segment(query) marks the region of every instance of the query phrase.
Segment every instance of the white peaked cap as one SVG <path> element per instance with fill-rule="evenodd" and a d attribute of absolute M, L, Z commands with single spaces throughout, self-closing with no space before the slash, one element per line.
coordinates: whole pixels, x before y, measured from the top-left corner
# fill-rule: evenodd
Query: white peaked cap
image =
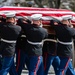
<path fill-rule="evenodd" d="M 0 15 L 3 15 L 5 13 L 1 12 L 0 11 Z"/>
<path fill-rule="evenodd" d="M 65 15 L 61 17 L 61 21 L 64 20 L 72 19 L 74 17 L 71 15 Z"/>
<path fill-rule="evenodd" d="M 32 16 L 31 14 L 31 19 L 34 20 L 38 20 L 42 19 L 42 14 L 33 14 Z"/>
<path fill-rule="evenodd" d="M 75 21 L 75 16 L 73 16 L 72 20 Z"/>
<path fill-rule="evenodd" d="M 16 12 L 9 12 L 5 14 L 7 18 L 8 17 L 15 17 L 16 15 L 15 16 Z"/>

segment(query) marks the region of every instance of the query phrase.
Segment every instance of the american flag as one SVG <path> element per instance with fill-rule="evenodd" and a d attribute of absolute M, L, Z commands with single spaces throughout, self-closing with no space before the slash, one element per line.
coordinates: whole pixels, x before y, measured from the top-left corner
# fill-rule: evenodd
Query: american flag
<path fill-rule="evenodd" d="M 3 6 L 5 7 L 1 7 L 0 10 L 0 14 L 4 14 L 3 15 L 6 13 L 11 12 L 15 12 L 17 17 L 24 17 L 28 16 L 28 17 L 32 15 L 33 14 L 42 14 L 45 19 L 43 19 L 44 21 L 43 22 L 44 24 L 48 24 L 49 22 L 47 21 L 50 21 L 46 18 L 53 17 L 58 17 L 58 18 L 65 15 L 72 15 L 73 17 L 72 21 L 74 22 L 75 20 L 75 12 L 74 12 L 70 10 L 65 9 L 61 9 L 47 8 L 43 8 L 29 7 L 19 7 L 7 6 Z"/>

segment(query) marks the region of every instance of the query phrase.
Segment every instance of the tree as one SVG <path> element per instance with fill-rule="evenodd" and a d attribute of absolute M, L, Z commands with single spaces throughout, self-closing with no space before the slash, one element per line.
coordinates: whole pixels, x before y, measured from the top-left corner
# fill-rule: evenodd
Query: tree
<path fill-rule="evenodd" d="M 59 8 L 60 6 L 61 0 L 34 0 L 35 2 L 38 6 L 39 7 L 44 7 L 44 4 L 47 4 L 48 7 L 53 8 Z"/>

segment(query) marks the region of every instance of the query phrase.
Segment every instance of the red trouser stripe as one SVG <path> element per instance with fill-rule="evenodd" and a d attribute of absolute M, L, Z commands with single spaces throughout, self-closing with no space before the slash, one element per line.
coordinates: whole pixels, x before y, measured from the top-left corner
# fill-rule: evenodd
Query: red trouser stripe
<path fill-rule="evenodd" d="M 36 67 L 34 71 L 34 75 L 36 75 L 36 72 L 38 68 L 38 66 L 40 62 L 40 55 L 38 58 L 38 63 L 37 61 Z"/>
<path fill-rule="evenodd" d="M 19 67 L 20 61 L 20 48 L 18 51 L 18 60 L 16 66 L 16 70 L 17 72 Z"/>
<path fill-rule="evenodd" d="M 44 59 L 44 71 L 46 68 L 46 62 L 48 55 L 46 52 L 44 55 L 45 56 Z"/>
<path fill-rule="evenodd" d="M 68 60 L 63 71 L 62 70 L 62 75 L 64 75 L 64 71 L 67 67 L 70 60 L 70 58 L 68 58 Z"/>

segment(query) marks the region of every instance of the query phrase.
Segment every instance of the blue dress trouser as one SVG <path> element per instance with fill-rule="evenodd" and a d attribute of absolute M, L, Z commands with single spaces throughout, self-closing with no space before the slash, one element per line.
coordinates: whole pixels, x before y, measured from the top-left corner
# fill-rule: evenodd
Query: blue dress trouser
<path fill-rule="evenodd" d="M 11 68 L 12 70 L 12 67 L 14 67 L 13 72 L 14 70 L 14 75 L 17 75 L 14 63 L 14 56 L 10 56 L 12 57 L 3 57 L 2 65 L 2 69 L 0 71 L 0 75 L 7 75 L 9 72 Z"/>
<path fill-rule="evenodd" d="M 58 56 L 50 55 L 51 54 L 47 54 L 44 59 L 44 75 L 47 75 L 49 70 L 50 66 L 53 65 L 55 72 L 56 75 L 58 70 L 59 69 L 60 61 L 60 60 Z"/>
<path fill-rule="evenodd" d="M 12 75 L 18 75 L 16 71 L 16 69 L 13 61 L 13 64 L 10 69 L 9 74 Z"/>
<path fill-rule="evenodd" d="M 20 52 L 18 56 L 18 60 L 16 66 L 16 68 L 18 75 L 21 75 L 22 70 L 24 67 L 26 60 L 28 60 L 28 56 L 26 53 L 25 54 L 23 50 L 20 50 Z M 26 62 L 29 63 L 28 61 Z M 28 69 L 28 66 L 27 67 Z"/>
<path fill-rule="evenodd" d="M 59 57 L 60 59 L 60 64 L 59 69 L 57 75 L 65 75 L 68 68 L 70 62 L 70 58 L 68 57 Z"/>
<path fill-rule="evenodd" d="M 55 75 L 57 75 L 57 72 L 59 68 L 60 64 L 60 60 L 58 56 L 55 56 L 54 61 L 53 59 L 52 65 L 54 69 L 55 73 Z"/>
<path fill-rule="evenodd" d="M 43 57 L 41 56 L 29 56 L 29 75 L 44 75 L 44 70 L 43 61 Z"/>
<path fill-rule="evenodd" d="M 2 67 L 2 56 L 0 54 L 0 71 Z"/>
<path fill-rule="evenodd" d="M 71 61 L 70 60 L 68 67 L 66 74 L 67 75 L 75 75 L 74 69 Z"/>

